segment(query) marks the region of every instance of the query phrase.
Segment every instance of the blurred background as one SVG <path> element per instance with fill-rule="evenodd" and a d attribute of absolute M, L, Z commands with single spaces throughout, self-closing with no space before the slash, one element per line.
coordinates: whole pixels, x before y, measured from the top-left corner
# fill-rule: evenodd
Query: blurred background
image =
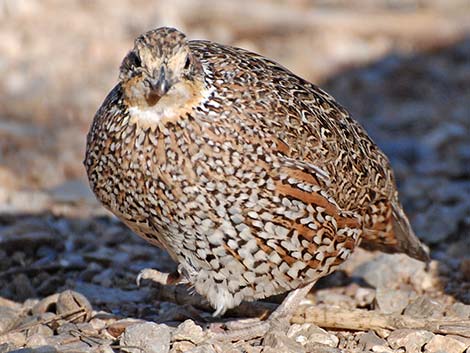
<path fill-rule="evenodd" d="M 226 1 L 214 0 L 139 1 L 39 0 L 0 0 L 0 204 L 5 204 L 7 194 L 14 190 L 51 190 L 70 180 L 85 180 L 82 165 L 86 133 L 95 112 L 108 92 L 116 82 L 120 61 L 133 44 L 133 39 L 146 30 L 165 25 L 177 27 L 193 39 L 208 39 L 249 49 L 274 59 L 303 77 L 326 88 L 362 122 L 373 135 L 382 133 L 392 137 L 397 149 L 412 149 L 400 153 L 413 154 L 422 152 L 423 144 L 441 143 L 443 136 L 426 136 L 438 126 L 452 124 L 455 116 L 462 122 L 469 120 L 468 44 L 464 38 L 470 34 L 470 1 L 466 0 L 352 0 L 291 0 Z M 456 125 L 450 133 L 460 135 Z M 440 159 L 437 163 L 450 163 L 449 159 Z M 416 137 L 407 141 L 403 134 Z M 25 207 L 33 208 L 38 205 L 28 203 Z M 440 166 L 420 165 L 426 169 Z M 389 141 L 379 140 L 382 145 Z"/>
<path fill-rule="evenodd" d="M 469 0 L 238 0 L 136 0 L 132 1 L 76 0 L 0 0 L 0 198 L 1 230 L 8 229 L 13 239 L 40 227 L 41 219 L 24 221 L 14 215 L 53 215 L 56 232 L 74 233 L 67 226 L 68 218 L 105 214 L 89 191 L 82 163 L 86 134 L 94 114 L 106 95 L 116 83 L 120 61 L 131 47 L 136 36 L 150 29 L 165 25 L 176 27 L 193 39 L 208 39 L 253 50 L 277 61 L 301 76 L 323 87 L 351 112 L 389 156 L 395 169 L 403 202 L 417 233 L 433 250 L 433 257 L 446 265 L 440 271 L 452 279 L 443 284 L 446 291 L 462 301 L 470 304 L 470 4 Z M 36 244 L 34 238 L 26 236 L 24 242 L 9 249 L 4 237 L 0 254 L 0 272 L 33 263 L 43 258 L 56 259 L 73 245 Z M 18 285 L 4 286 L 0 293 L 18 301 L 34 295 L 48 294 L 65 284 L 63 279 L 38 289 L 31 278 L 33 284 L 25 291 Z M 75 230 L 77 237 L 97 237 L 88 227 Z M 33 254 L 19 255 L 20 248 L 35 245 Z M 115 233 L 101 239 L 117 239 Z"/>

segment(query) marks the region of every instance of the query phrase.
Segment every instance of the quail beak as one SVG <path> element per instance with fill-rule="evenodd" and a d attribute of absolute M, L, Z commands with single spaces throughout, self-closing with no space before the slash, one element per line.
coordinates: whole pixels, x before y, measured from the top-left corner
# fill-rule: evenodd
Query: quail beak
<path fill-rule="evenodd" d="M 167 93 L 171 86 L 166 74 L 165 69 L 161 66 L 159 73 L 154 73 L 154 78 L 148 79 L 149 88 L 149 92 L 146 98 L 147 102 L 150 106 L 154 105 Z"/>

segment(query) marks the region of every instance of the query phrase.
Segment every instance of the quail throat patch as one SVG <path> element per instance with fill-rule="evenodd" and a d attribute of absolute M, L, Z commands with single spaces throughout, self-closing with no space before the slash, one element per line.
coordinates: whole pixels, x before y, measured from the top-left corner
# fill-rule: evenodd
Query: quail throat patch
<path fill-rule="evenodd" d="M 207 99 L 209 95 L 209 91 L 204 87 L 202 83 L 189 81 L 176 83 L 165 95 L 161 96 L 149 94 L 145 99 L 146 104 L 130 104 L 129 109 L 130 121 L 134 123 L 138 126 L 145 129 L 149 128 L 153 130 L 161 124 L 163 125 L 168 122 L 175 121 L 185 115 L 185 113 L 190 113 L 192 109 L 200 104 Z"/>
<path fill-rule="evenodd" d="M 146 99 L 147 104 L 151 107 L 158 103 L 158 101 L 162 98 L 159 95 L 152 92 L 151 92 L 145 97 Z"/>

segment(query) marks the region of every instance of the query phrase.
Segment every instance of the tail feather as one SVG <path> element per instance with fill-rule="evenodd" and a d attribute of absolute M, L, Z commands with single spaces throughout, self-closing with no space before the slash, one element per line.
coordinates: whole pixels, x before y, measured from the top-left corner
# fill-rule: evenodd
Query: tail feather
<path fill-rule="evenodd" d="M 401 205 L 397 199 L 391 202 L 381 202 L 379 207 L 371 207 L 376 210 L 382 210 L 383 212 L 380 216 L 381 222 L 378 224 L 373 224 L 372 219 L 375 217 L 369 217 L 364 230 L 363 238 L 360 246 L 369 250 L 379 250 L 388 253 L 404 253 L 411 257 L 421 261 L 428 262 L 430 261 L 429 253 L 425 246 L 418 238 L 415 234 L 406 215 L 405 214 Z"/>
<path fill-rule="evenodd" d="M 429 252 L 420 241 L 414 232 L 407 217 L 404 212 L 401 206 L 394 203 L 392 203 L 392 222 L 394 235 L 397 240 L 397 245 L 400 251 L 405 253 L 414 258 L 426 262 L 430 262 Z"/>

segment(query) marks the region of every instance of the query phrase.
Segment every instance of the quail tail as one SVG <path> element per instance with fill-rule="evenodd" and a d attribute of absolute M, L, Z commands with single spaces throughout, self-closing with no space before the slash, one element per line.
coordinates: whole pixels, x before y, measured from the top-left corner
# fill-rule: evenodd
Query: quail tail
<path fill-rule="evenodd" d="M 392 222 L 394 234 L 397 241 L 397 248 L 399 252 L 403 252 L 411 257 L 421 261 L 428 262 L 430 261 L 429 253 L 428 251 L 415 234 L 406 215 L 405 214 L 401 206 L 394 203 L 392 203 Z"/>
<path fill-rule="evenodd" d="M 389 214 L 385 217 L 391 225 L 380 230 L 374 229 L 365 229 L 360 247 L 370 250 L 378 250 L 387 253 L 404 253 L 411 257 L 424 262 L 430 262 L 429 252 L 425 246 L 418 238 L 414 232 L 401 204 L 398 200 L 393 200 L 388 204 Z"/>

